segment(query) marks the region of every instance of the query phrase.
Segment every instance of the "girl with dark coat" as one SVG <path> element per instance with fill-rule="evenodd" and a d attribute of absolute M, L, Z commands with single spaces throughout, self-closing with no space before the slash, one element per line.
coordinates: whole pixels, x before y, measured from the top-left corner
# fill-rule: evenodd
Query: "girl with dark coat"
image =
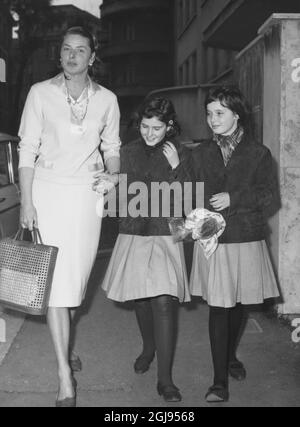
<path fill-rule="evenodd" d="M 236 349 L 243 319 L 243 305 L 261 304 L 265 299 L 279 296 L 277 285 L 265 241 L 265 222 L 264 209 L 271 205 L 276 191 L 274 176 L 272 170 L 272 157 L 270 151 L 264 146 L 255 142 L 249 132 L 249 118 L 246 100 L 239 90 L 233 87 L 222 87 L 213 89 L 208 93 L 205 103 L 208 124 L 213 132 L 213 138 L 197 148 L 194 153 L 194 162 L 197 181 L 205 182 L 205 208 L 221 213 L 225 218 L 227 225 L 224 233 L 219 240 L 218 250 L 207 261 L 199 245 L 195 244 L 193 264 L 191 276 L 191 294 L 204 297 L 210 307 L 209 330 L 214 370 L 214 383 L 205 397 L 208 402 L 228 401 L 229 397 L 228 384 L 228 374 L 237 380 L 244 380 L 246 376 L 245 366 L 236 358 Z"/>
<path fill-rule="evenodd" d="M 164 216 L 159 202 L 164 200 L 154 200 L 151 194 L 151 184 L 193 182 L 193 165 L 190 151 L 173 138 L 180 132 L 173 105 L 169 100 L 161 98 L 146 100 L 138 112 L 138 126 L 140 133 L 140 138 L 122 147 L 121 152 L 121 178 L 126 175 L 128 188 L 133 184 L 141 183 L 147 191 L 140 195 L 142 206 L 146 201 L 150 211 L 136 217 L 130 213 L 125 217 L 120 219 L 120 233 L 102 286 L 110 299 L 121 302 L 135 300 L 135 311 L 143 342 L 143 351 L 134 364 L 134 370 L 138 375 L 147 372 L 156 353 L 158 365 L 158 378 L 157 391 L 168 403 L 182 400 L 179 389 L 174 385 L 172 377 L 172 364 L 175 346 L 176 305 L 178 301 L 183 302 L 190 301 L 187 276 L 182 243 L 174 243 L 168 224 L 168 218 Z M 174 215 L 175 196 L 170 198 L 170 218 Z M 128 193 L 128 209 L 137 196 Z M 159 205 L 158 216 L 150 212 L 151 207 Z M 182 204 L 180 207 L 182 216 Z"/>

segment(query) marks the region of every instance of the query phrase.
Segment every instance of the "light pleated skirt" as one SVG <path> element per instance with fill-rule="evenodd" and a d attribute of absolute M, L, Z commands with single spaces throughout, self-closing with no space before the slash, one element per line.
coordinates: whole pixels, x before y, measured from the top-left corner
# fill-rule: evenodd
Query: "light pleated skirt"
<path fill-rule="evenodd" d="M 261 304 L 266 299 L 278 297 L 279 295 L 277 283 L 265 241 L 231 244 L 220 244 L 216 252 L 207 260 L 204 255 L 202 248 L 196 243 L 194 249 L 193 263 L 190 280 L 190 285 L 191 295 L 200 296 L 211 306 L 228 308 L 233 307 L 238 303 L 248 305 Z"/>
<path fill-rule="evenodd" d="M 97 195 L 92 189 L 91 184 L 77 185 L 64 185 L 34 178 L 33 187 L 33 202 L 37 210 L 39 228 L 44 244 L 57 246 L 59 250 L 55 269 L 49 303 L 49 307 L 76 307 L 80 306 L 84 298 L 89 277 L 96 257 L 101 228 L 101 220 L 96 214 Z"/>
<path fill-rule="evenodd" d="M 190 301 L 190 296 L 184 254 L 184 249 L 182 243 L 178 244 L 173 242 L 172 236 L 138 236 L 119 234 L 102 286 L 106 293 L 109 299 L 120 302 L 149 298 L 164 295 L 170 295 L 179 299 L 180 303 Z"/>

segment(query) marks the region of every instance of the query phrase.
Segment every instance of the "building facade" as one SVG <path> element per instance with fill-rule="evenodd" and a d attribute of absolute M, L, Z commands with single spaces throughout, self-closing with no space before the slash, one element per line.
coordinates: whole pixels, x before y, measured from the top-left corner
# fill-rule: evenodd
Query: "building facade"
<path fill-rule="evenodd" d="M 9 130 L 7 126 L 11 107 L 10 96 L 11 81 L 10 74 L 10 52 L 12 40 L 12 27 L 13 21 L 9 12 L 4 6 L 0 4 L 0 132 L 8 132 Z"/>
<path fill-rule="evenodd" d="M 296 0 L 174 0 L 175 6 L 174 20 L 175 24 L 175 74 L 176 78 L 175 87 L 167 88 L 157 93 L 170 97 L 175 103 L 183 125 L 183 139 L 197 141 L 208 136 L 208 132 L 203 104 L 207 88 L 219 84 L 239 83 L 253 105 L 257 137 L 262 137 L 261 97 L 263 80 L 255 78 L 248 84 L 249 76 L 242 71 L 248 64 L 253 73 L 261 75 L 260 63 L 255 62 L 256 56 L 250 59 L 239 58 L 240 52 L 257 38 L 260 26 L 274 13 L 300 12 L 300 2 Z M 258 47 L 257 55 L 261 54 Z"/>
<path fill-rule="evenodd" d="M 174 4 L 173 0 L 104 0 L 101 9 L 101 20 L 108 33 L 108 44 L 100 50 L 101 59 L 109 65 L 109 87 L 118 95 L 122 116 L 122 127 L 125 128 L 134 109 L 149 92 L 155 89 L 174 84 L 173 73 L 173 8 Z"/>

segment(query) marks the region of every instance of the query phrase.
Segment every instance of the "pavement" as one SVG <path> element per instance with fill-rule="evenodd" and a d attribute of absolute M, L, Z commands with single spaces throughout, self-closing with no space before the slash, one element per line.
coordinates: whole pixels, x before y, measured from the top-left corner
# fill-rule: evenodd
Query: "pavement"
<path fill-rule="evenodd" d="M 179 311 L 177 348 L 174 364 L 174 380 L 183 395 L 183 401 L 175 405 L 176 408 L 225 407 L 300 407 L 300 345 L 293 342 L 291 335 L 292 331 L 275 316 L 266 316 L 262 308 L 248 308 L 248 320 L 240 343 L 238 355 L 246 366 L 248 375 L 245 382 L 230 381 L 230 401 L 225 404 L 208 405 L 203 398 L 212 381 L 212 368 L 208 332 L 208 309 L 201 299 L 195 299 L 192 304 L 181 306 Z M 117 304 L 107 299 L 101 288 L 101 282 L 110 257 L 103 255 L 97 259 L 89 284 L 87 297 L 81 311 L 81 316 L 77 324 L 76 351 L 83 361 L 83 371 L 76 375 L 78 383 L 78 407 L 121 407 L 164 408 L 171 407 L 158 396 L 156 390 L 156 362 L 154 361 L 149 371 L 140 377 L 133 372 L 133 363 L 142 348 L 134 313 L 130 304 Z M 57 390 L 56 363 L 49 333 L 44 318 L 24 317 L 10 312 L 0 313 L 0 319 L 5 318 L 7 327 L 7 343 L 0 343 L 0 407 L 53 407 Z"/>

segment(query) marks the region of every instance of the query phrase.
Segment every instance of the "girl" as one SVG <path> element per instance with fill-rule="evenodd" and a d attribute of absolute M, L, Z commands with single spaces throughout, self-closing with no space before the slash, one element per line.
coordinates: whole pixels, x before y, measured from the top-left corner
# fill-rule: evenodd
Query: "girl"
<path fill-rule="evenodd" d="M 102 286 L 110 299 L 121 302 L 134 300 L 137 320 L 143 340 L 143 351 L 134 364 L 134 370 L 138 375 L 147 372 L 156 352 L 158 365 L 158 378 L 157 391 L 168 402 L 181 401 L 181 395 L 172 378 L 172 365 L 175 343 L 175 310 L 177 301 L 183 302 L 190 300 L 184 256 L 182 244 L 174 243 L 169 231 L 168 220 L 160 210 L 159 217 L 151 217 L 151 213 L 146 217 L 139 216 L 136 218 L 129 216 L 120 219 L 120 233 Z M 192 181 L 192 162 L 190 152 L 173 138 L 180 132 L 173 105 L 169 100 L 161 98 L 146 100 L 138 112 L 138 126 L 141 137 L 121 148 L 121 174 L 127 174 L 128 185 L 135 182 L 146 184 L 148 191 L 148 207 L 159 202 L 151 198 L 151 183 L 176 182 Z"/>
<path fill-rule="evenodd" d="M 275 297 L 279 295 L 265 240 L 265 228 L 264 209 L 271 204 L 275 193 L 271 152 L 264 146 L 256 143 L 251 137 L 249 127 L 249 115 L 246 101 L 240 91 L 233 87 L 220 87 L 211 90 L 208 94 L 205 103 L 208 124 L 213 133 L 213 138 L 196 149 L 194 153 L 194 161 L 197 180 L 205 183 L 205 207 L 210 210 L 222 213 L 227 223 L 226 229 L 219 241 L 219 247 L 210 259 L 206 260 L 199 245 L 195 245 L 193 264 L 191 276 L 191 295 L 202 296 L 210 306 L 209 329 L 214 370 L 214 384 L 208 391 L 205 399 L 209 402 L 227 401 L 229 397 L 228 384 L 228 374 L 237 380 L 245 380 L 246 371 L 243 365 L 236 357 L 236 347 L 243 319 L 243 305 L 261 304 L 265 299 Z"/>

